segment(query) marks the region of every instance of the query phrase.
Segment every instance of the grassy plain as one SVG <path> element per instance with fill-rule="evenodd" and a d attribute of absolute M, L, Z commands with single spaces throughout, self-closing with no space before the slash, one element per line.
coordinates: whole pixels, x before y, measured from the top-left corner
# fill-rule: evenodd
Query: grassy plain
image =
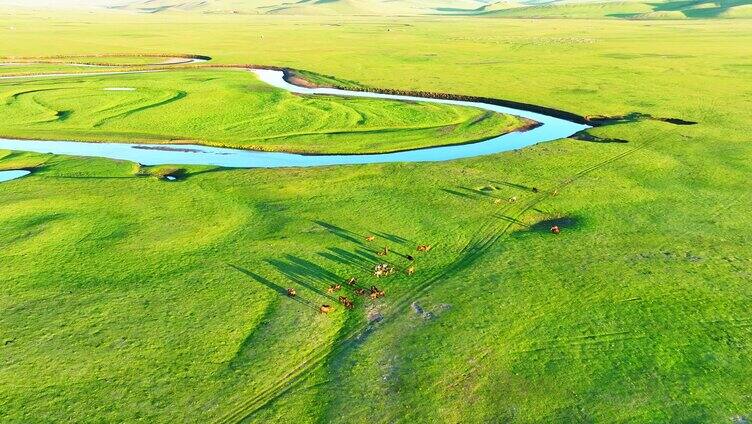
<path fill-rule="evenodd" d="M 522 119 L 478 109 L 445 105 L 350 98 L 303 97 L 270 87 L 245 70 L 222 69 L 218 70 L 188 69 L 139 74 L 0 80 L 0 112 L 4 117 L 0 127 L 0 137 L 12 137 L 93 141 L 191 142 L 218 146 L 247 148 L 261 150 L 318 153 L 371 153 L 474 141 L 511 131 L 523 125 Z"/>
<path fill-rule="evenodd" d="M 124 162 L 3 152 L 0 168 L 35 167 L 34 175 L 0 185 L 0 325 L 3 341 L 0 351 L 0 412 L 7 421 L 389 422 L 727 422 L 752 416 L 752 328 L 747 311 L 752 307 L 752 245 L 749 233 L 752 112 L 752 22 L 654 22 L 546 21 L 450 19 L 284 19 L 236 17 L 98 17 L 85 25 L 63 15 L 40 24 L 3 14 L 0 31 L 4 55 L 33 55 L 179 51 L 211 55 L 220 63 L 265 63 L 302 68 L 373 86 L 498 97 L 555 107 L 586 115 L 642 113 L 698 121 L 694 127 L 644 121 L 597 128 L 592 134 L 629 140 L 626 144 L 561 140 L 503 154 L 445 163 L 351 166 L 311 169 L 231 170 L 191 167 L 177 183 L 142 175 L 160 172 Z M 336 302 L 325 288 L 351 276 L 386 289 L 386 297 L 375 302 L 357 297 L 355 310 L 319 315 L 310 306 Z M 401 271 L 385 280 L 369 276 L 373 265 L 386 259 Z M 404 275 L 407 253 L 417 256 L 415 276 Z M 289 285 L 299 290 L 299 303 L 280 294 Z M 387 244 L 394 252 L 384 259 L 374 253 Z M 563 227 L 559 237 L 547 233 L 552 222 Z M 427 253 L 414 252 L 422 242 L 435 247 Z"/>

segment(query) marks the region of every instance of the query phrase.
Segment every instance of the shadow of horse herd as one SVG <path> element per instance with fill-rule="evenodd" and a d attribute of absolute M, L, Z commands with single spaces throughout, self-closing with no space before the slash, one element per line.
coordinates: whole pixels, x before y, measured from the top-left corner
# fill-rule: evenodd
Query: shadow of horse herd
<path fill-rule="evenodd" d="M 353 276 L 348 278 L 341 283 L 332 283 L 324 290 L 328 298 L 334 300 L 336 295 L 336 302 L 347 310 L 353 309 L 355 304 L 351 296 L 357 296 L 374 300 L 381 298 L 386 295 L 385 291 L 376 285 L 362 285 L 358 278 Z M 384 259 L 371 267 L 370 272 L 376 278 L 385 278 L 395 274 L 398 270 L 394 265 L 384 260 L 391 255 L 399 255 L 408 261 L 409 265 L 402 270 L 408 276 L 415 274 L 415 256 L 411 254 L 396 254 L 387 245 L 378 250 L 369 249 L 377 258 Z M 313 306 L 319 313 L 326 314 L 331 313 L 335 308 L 331 303 L 326 303 Z M 289 297 L 295 299 L 301 298 L 294 287 L 285 287 L 284 294 Z M 366 243 L 375 244 L 377 239 L 376 235 L 371 234 L 362 238 Z M 415 252 L 427 252 L 431 250 L 432 245 L 418 245 Z M 289 276 L 290 270 L 284 267 L 277 261 L 271 261 L 275 266 Z M 293 279 L 297 282 L 302 284 L 299 279 Z M 304 301 L 311 306 L 310 302 Z M 303 260 L 297 259 L 299 263 Z"/>
<path fill-rule="evenodd" d="M 334 312 L 336 304 L 348 311 L 355 307 L 354 299 L 358 297 L 373 300 L 385 297 L 387 293 L 376 284 L 363 284 L 356 275 L 343 278 L 322 266 L 308 260 L 288 254 L 281 259 L 267 259 L 267 263 L 276 269 L 290 281 L 326 299 L 324 303 L 313 302 L 301 295 L 296 287 L 280 285 L 254 272 L 231 264 L 227 264 L 232 268 L 248 276 L 278 293 L 323 314 Z M 322 221 L 315 222 L 330 233 L 358 246 L 355 250 L 351 251 L 336 247 L 331 247 L 318 255 L 325 259 L 360 269 L 379 279 L 385 278 L 401 273 L 411 277 L 416 271 L 415 261 L 418 255 L 431 251 L 432 246 L 427 244 L 416 245 L 401 237 L 391 234 L 378 232 L 364 236 Z M 389 247 L 388 243 L 414 246 L 415 252 L 408 254 L 399 253 Z M 404 268 L 399 268 L 391 261 L 391 257 L 400 257 L 408 262 Z M 380 238 L 385 244 L 379 243 Z"/>
<path fill-rule="evenodd" d="M 335 310 L 334 304 L 338 304 L 346 310 L 352 310 L 355 306 L 354 297 L 360 297 L 375 300 L 386 296 L 386 292 L 376 284 L 362 284 L 356 275 L 345 279 L 326 268 L 305 259 L 287 254 L 283 259 L 270 259 L 265 262 L 275 268 L 289 280 L 328 300 L 327 303 L 316 303 L 304 298 L 294 286 L 281 286 L 249 270 L 233 265 L 229 266 L 282 295 L 291 299 L 322 314 L 329 314 Z M 379 279 L 385 278 L 401 272 L 408 276 L 416 274 L 416 257 L 432 250 L 432 244 L 417 244 L 397 235 L 381 232 L 362 235 L 323 221 L 313 221 L 318 225 L 330 233 L 358 247 L 352 251 L 332 246 L 318 255 L 325 259 L 360 269 Z M 537 231 L 542 226 L 547 228 L 550 233 L 560 234 L 559 219 L 540 222 L 534 226 Z M 388 259 L 395 256 L 400 257 L 408 262 L 406 267 L 399 269 Z M 403 254 L 391 249 L 389 243 L 414 249 L 413 253 Z M 326 286 L 325 291 L 320 288 Z"/>

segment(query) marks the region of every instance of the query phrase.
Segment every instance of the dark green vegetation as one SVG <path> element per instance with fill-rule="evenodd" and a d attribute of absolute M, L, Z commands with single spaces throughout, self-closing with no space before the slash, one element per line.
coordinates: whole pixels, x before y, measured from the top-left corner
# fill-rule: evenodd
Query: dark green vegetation
<path fill-rule="evenodd" d="M 267 86 L 246 70 L 227 70 L 190 69 L 137 74 L 33 79 L 0 80 L 0 114 L 4 118 L 0 123 L 0 136 L 11 138 L 98 141 L 190 142 L 220 146 L 279 151 L 323 153 L 368 153 L 400 150 L 473 141 L 498 135 L 522 126 L 524 122 L 518 118 L 470 108 L 424 103 L 300 96 Z"/>
<path fill-rule="evenodd" d="M 0 414 L 9 422 L 68 421 L 251 422 L 741 422 L 752 415 L 752 328 L 747 311 L 752 305 L 752 243 L 747 216 L 752 215 L 751 172 L 752 27 L 748 21 L 638 22 L 551 21 L 545 28 L 538 22 L 483 20 L 422 21 L 252 20 L 240 16 L 184 27 L 180 21 L 141 19 L 137 22 L 60 26 L 0 31 L 9 55 L 78 54 L 119 51 L 136 40 L 143 51 L 177 50 L 210 54 L 220 63 L 268 63 L 305 69 L 372 86 L 446 92 L 503 98 L 555 107 L 584 115 L 626 115 L 636 112 L 699 122 L 691 127 L 653 121 L 626 122 L 589 131 L 594 136 L 628 143 L 600 143 L 565 139 L 510 153 L 447 163 L 352 166 L 316 169 L 238 170 L 180 167 L 154 169 L 121 162 L 3 152 L 0 169 L 35 168 L 31 176 L 0 184 L 0 325 L 3 341 L 0 351 Z M 373 301 L 359 297 L 343 281 L 352 276 L 385 290 L 386 297 Z M 394 264 L 398 272 L 380 280 L 370 275 L 373 266 L 384 261 Z M 341 292 L 356 300 L 350 312 L 336 302 Z M 408 278 L 406 254 L 415 256 L 416 273 Z M 336 306 L 328 316 L 313 310 L 323 302 Z M 281 294 L 289 286 L 299 291 L 295 300 Z M 331 295 L 325 289 L 336 282 L 345 288 Z M 430 252 L 416 252 L 417 244 L 432 244 Z M 547 231 L 554 223 L 563 229 L 557 237 Z M 393 251 L 384 258 L 375 254 L 386 245 Z M 60 44 L 43 43 L 53 33 Z"/>
<path fill-rule="evenodd" d="M 517 7 L 500 7 L 506 3 L 502 2 L 472 11 L 457 11 L 461 13 L 497 17 L 515 18 L 569 18 L 588 19 L 611 18 L 646 20 L 705 19 L 712 18 L 752 18 L 752 0 L 721 0 L 717 1 L 697 0 L 670 0 L 657 2 L 647 1 L 608 1 L 580 2 L 574 1 L 554 2 L 530 5 L 521 5 Z"/>

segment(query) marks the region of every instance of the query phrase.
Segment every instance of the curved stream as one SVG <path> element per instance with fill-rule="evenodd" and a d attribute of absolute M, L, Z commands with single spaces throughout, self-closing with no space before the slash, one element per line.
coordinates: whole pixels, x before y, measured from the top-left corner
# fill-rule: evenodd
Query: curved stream
<path fill-rule="evenodd" d="M 283 71 L 255 69 L 253 71 L 262 81 L 275 87 L 296 93 L 312 95 L 327 95 L 413 101 L 438 103 L 471 107 L 518 116 L 539 122 L 541 125 L 528 131 L 507 133 L 484 141 L 467 144 L 435 147 L 381 154 L 356 154 L 308 155 L 288 153 L 266 152 L 182 144 L 102 143 L 0 139 L 0 149 L 125 160 L 147 165 L 210 165 L 226 167 L 245 168 L 308 167 L 334 165 L 400 162 L 419 162 L 442 161 L 486 155 L 517 149 L 543 142 L 567 137 L 590 127 L 559 118 L 528 111 L 478 102 L 440 99 L 353 91 L 328 88 L 307 88 L 294 85 L 285 81 Z"/>

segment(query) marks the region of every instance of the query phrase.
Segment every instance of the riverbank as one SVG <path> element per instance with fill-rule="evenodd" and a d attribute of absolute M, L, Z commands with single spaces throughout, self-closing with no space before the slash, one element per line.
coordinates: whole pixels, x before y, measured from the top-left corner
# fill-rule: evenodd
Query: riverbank
<path fill-rule="evenodd" d="M 310 88 L 293 85 L 287 81 L 288 75 L 283 71 L 255 68 L 254 73 L 263 83 L 292 93 L 319 96 L 337 96 L 345 98 L 362 98 L 408 102 L 417 101 L 485 110 L 495 114 L 516 116 L 525 120 L 523 130 L 490 137 L 482 141 L 470 143 L 465 142 L 433 147 L 410 149 L 387 153 L 337 154 L 299 154 L 216 148 L 186 143 L 174 144 L 161 143 L 159 149 L 146 149 L 138 144 L 126 143 L 93 143 L 62 141 L 33 141 L 0 139 L 0 148 L 6 149 L 81 156 L 89 156 L 131 161 L 146 165 L 180 164 L 209 165 L 228 167 L 301 167 L 394 162 L 420 162 L 443 161 L 497 153 L 529 146 L 541 142 L 570 136 L 589 127 L 538 113 L 490 104 L 442 98 L 429 98 L 374 92 L 343 90 L 332 88 Z"/>
<path fill-rule="evenodd" d="M 34 174 L 0 185 L 0 307 L 3 419 L 10 422 L 216 422 L 228 417 L 255 423 L 487 422 L 726 422 L 750 420 L 751 338 L 745 312 L 750 308 L 750 169 L 749 117 L 751 22 L 730 22 L 449 19 L 361 19 L 234 16 L 227 18 L 181 14 L 73 19 L 41 11 L 25 17 L 10 13 L 0 16 L 4 54 L 81 54 L 122 50 L 210 52 L 216 63 L 267 63 L 314 71 L 371 86 L 474 95 L 525 101 L 582 115 L 627 116 L 634 112 L 700 122 L 689 127 L 642 119 L 591 128 L 586 132 L 608 143 L 563 139 L 509 152 L 445 162 L 265 169 L 230 169 L 207 166 L 139 167 L 127 161 L 0 151 L 2 169 L 34 167 Z M 387 295 L 375 300 L 359 296 L 346 282 L 353 276 L 366 288 L 375 285 Z M 397 269 L 390 277 L 373 277 L 373 267 L 387 261 Z M 339 295 L 354 300 L 353 310 L 340 306 Z M 134 87 L 132 80 L 94 87 Z M 166 180 L 177 167 L 184 171 L 176 182 Z M 317 312 L 322 303 L 335 308 L 329 315 Z M 413 256 L 415 272 L 407 276 L 408 255 Z M 245 74 L 236 83 L 245 88 L 252 78 Z M 296 289 L 296 299 L 286 297 L 286 287 Z M 340 292 L 326 292 L 333 283 L 342 285 Z"/>
<path fill-rule="evenodd" d="M 0 77 L 0 93 L 15 100 L 0 107 L 6 119 L 0 122 L 0 134 L 6 138 L 84 141 L 88 142 L 185 143 L 258 151 L 291 152 L 302 154 L 327 154 L 386 153 L 436 146 L 461 144 L 490 138 L 526 127 L 529 123 L 514 116 L 462 105 L 438 104 L 422 100 L 409 102 L 387 99 L 322 96 L 302 97 L 274 90 L 239 69 L 195 68 L 189 65 L 166 69 L 140 69 L 116 72 L 41 75 L 15 78 Z M 86 102 L 68 106 L 67 98 L 75 93 L 86 94 Z M 32 96 L 49 105 L 45 110 L 35 106 Z M 129 91 L 112 91 L 110 87 L 130 87 Z M 57 78 L 61 81 L 50 88 L 51 80 Z"/>

